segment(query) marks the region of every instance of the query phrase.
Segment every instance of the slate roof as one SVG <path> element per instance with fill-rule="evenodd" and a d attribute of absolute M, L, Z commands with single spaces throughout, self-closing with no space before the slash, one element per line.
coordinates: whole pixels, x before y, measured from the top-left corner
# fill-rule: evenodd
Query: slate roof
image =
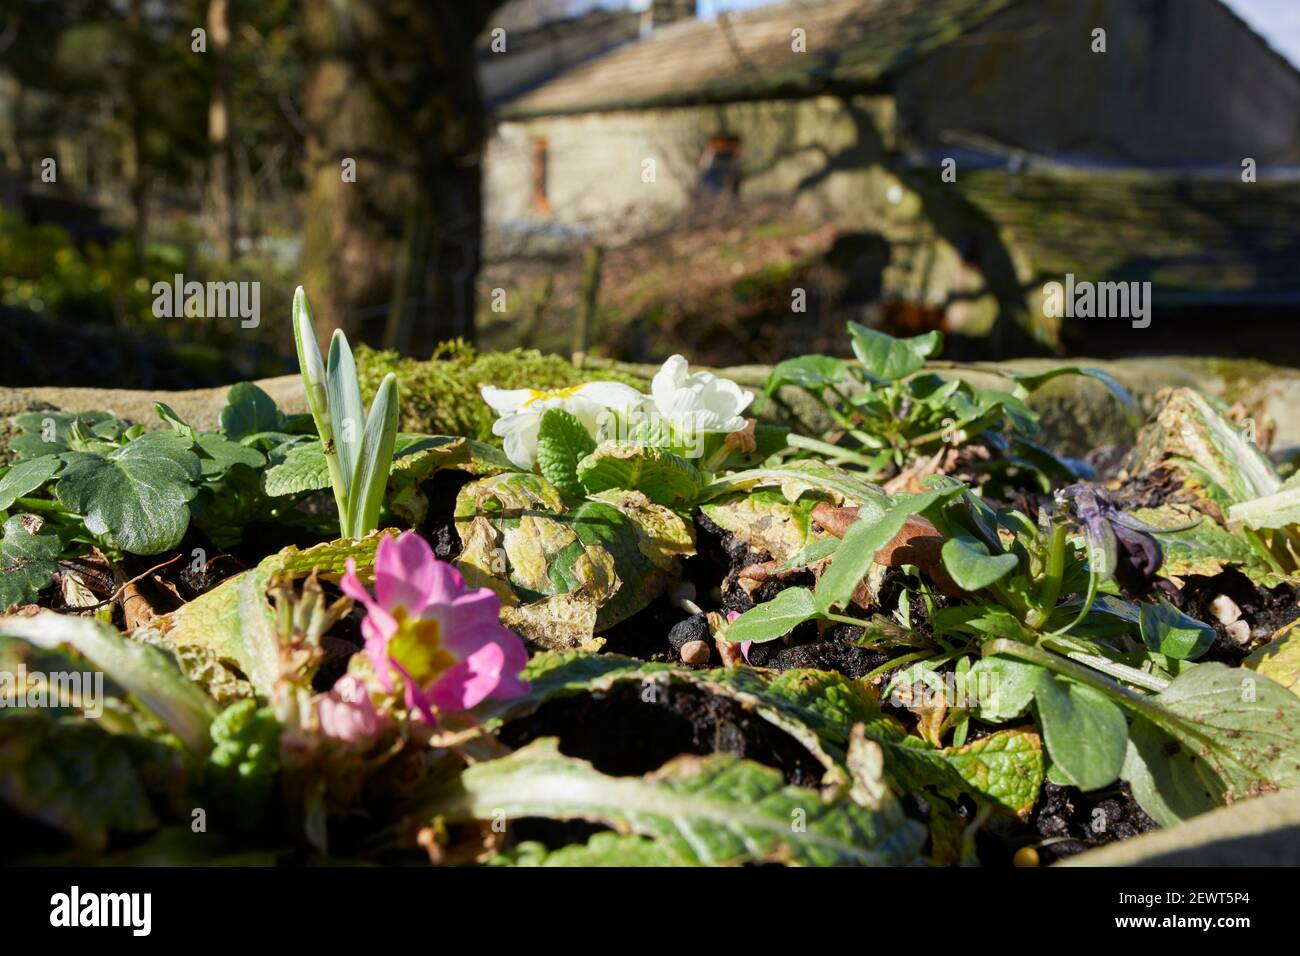
<path fill-rule="evenodd" d="M 658 28 L 650 35 L 571 70 L 501 107 L 500 116 L 511 118 L 812 95 L 827 90 L 871 88 L 898 69 L 965 33 L 1016 0 L 794 0 L 711 21 L 688 20 Z M 806 53 L 792 51 L 792 30 L 806 30 Z"/>
<path fill-rule="evenodd" d="M 965 199 L 996 223 L 1007 244 L 1024 253 L 1038 278 L 1060 280 L 1068 272 L 1092 281 L 1152 281 L 1154 295 L 1165 303 L 1197 305 L 1292 305 L 1300 303 L 1300 178 L 1289 176 L 1243 184 L 1238 176 L 1183 175 L 1132 170 L 1031 169 L 1020 174 L 1000 169 L 961 173 L 956 184 Z"/>

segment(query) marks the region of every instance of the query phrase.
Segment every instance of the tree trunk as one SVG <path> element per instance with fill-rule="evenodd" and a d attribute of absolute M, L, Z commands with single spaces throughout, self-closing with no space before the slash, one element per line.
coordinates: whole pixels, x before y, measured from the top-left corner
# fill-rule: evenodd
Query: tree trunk
<path fill-rule="evenodd" d="M 208 197 L 211 220 L 210 235 L 219 256 L 228 262 L 235 257 L 238 234 L 234 166 L 234 143 L 230 114 L 230 93 L 231 81 L 229 47 L 231 37 L 230 0 L 210 0 L 207 13 L 207 35 L 209 52 L 214 58 L 215 67 L 208 114 L 208 133 L 211 152 L 209 172 Z"/>
<path fill-rule="evenodd" d="M 129 116 L 129 141 L 128 174 L 134 236 L 134 252 L 138 268 L 144 269 L 148 229 L 150 170 L 146 147 L 147 137 L 146 109 L 142 77 L 146 43 L 144 35 L 143 0 L 130 0 L 128 22 L 132 29 L 133 57 L 127 81 L 127 92 Z"/>
<path fill-rule="evenodd" d="M 304 114 L 307 125 L 307 209 L 301 274 L 323 334 L 341 327 L 354 339 L 376 343 L 386 340 L 412 355 L 427 355 L 437 342 L 457 336 L 472 338 L 480 237 L 480 177 L 485 121 L 476 72 L 475 41 L 499 3 L 456 0 L 304 0 L 302 7 L 306 70 Z"/>

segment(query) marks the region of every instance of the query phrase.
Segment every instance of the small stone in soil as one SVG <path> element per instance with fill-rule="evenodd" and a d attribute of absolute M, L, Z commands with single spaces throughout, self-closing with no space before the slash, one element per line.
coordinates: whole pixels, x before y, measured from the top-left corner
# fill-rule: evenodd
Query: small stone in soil
<path fill-rule="evenodd" d="M 711 658 L 711 649 L 708 643 L 702 640 L 694 640 L 683 644 L 680 650 L 680 656 L 684 663 L 693 666 L 704 666 L 708 664 Z"/>
<path fill-rule="evenodd" d="M 668 634 L 668 641 L 675 652 L 681 653 L 685 645 L 692 642 L 705 642 L 710 638 L 706 614 L 697 614 L 680 621 L 673 625 Z"/>

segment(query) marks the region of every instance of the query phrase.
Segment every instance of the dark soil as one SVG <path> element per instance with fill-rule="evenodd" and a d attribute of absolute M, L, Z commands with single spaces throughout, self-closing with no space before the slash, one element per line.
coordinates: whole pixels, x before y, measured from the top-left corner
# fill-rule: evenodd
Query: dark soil
<path fill-rule="evenodd" d="M 452 561 L 459 556 L 462 546 L 454 518 L 455 503 L 459 490 L 475 478 L 467 472 L 454 469 L 441 469 L 423 483 L 420 488 L 428 503 L 428 512 L 421 533 L 430 543 L 437 558 L 444 561 Z"/>
<path fill-rule="evenodd" d="M 1136 804 L 1125 782 L 1104 790 L 1085 793 L 1073 787 L 1063 787 L 1046 781 L 1032 819 L 1033 826 L 1044 842 L 1036 846 L 1041 862 L 1049 863 L 1093 847 L 1129 838 L 1157 828 L 1157 824 Z"/>
<path fill-rule="evenodd" d="M 1185 613 L 1214 627 L 1217 635 L 1215 642 L 1202 660 L 1217 661 L 1237 667 L 1254 647 L 1271 639 L 1276 631 L 1300 617 L 1300 599 L 1295 588 L 1289 585 L 1280 585 L 1271 589 L 1259 588 L 1238 570 L 1231 569 L 1212 577 L 1194 575 L 1187 578 L 1182 589 L 1173 598 L 1175 604 Z M 1210 603 L 1221 594 L 1231 598 L 1241 610 L 1243 618 L 1251 627 L 1250 640 L 1243 644 L 1230 637 L 1225 626 L 1217 620 L 1210 608 Z"/>
<path fill-rule="evenodd" d="M 727 753 L 757 761 L 781 770 L 789 784 L 817 787 L 824 771 L 820 763 L 799 743 L 774 725 L 731 700 L 686 686 L 628 684 L 620 685 L 605 694 L 582 695 L 550 701 L 531 716 L 508 725 L 500 732 L 503 743 L 517 748 L 541 736 L 559 736 L 562 753 L 591 761 L 597 770 L 620 776 L 649 774 L 680 754 Z"/>

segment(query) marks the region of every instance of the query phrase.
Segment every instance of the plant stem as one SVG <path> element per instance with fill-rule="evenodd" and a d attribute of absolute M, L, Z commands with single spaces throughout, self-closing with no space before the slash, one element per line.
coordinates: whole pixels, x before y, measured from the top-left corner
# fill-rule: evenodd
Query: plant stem
<path fill-rule="evenodd" d="M 58 516 L 70 514 L 58 501 L 25 497 L 14 498 L 13 505 L 29 512 L 43 513 Z"/>
<path fill-rule="evenodd" d="M 1051 532 L 1047 544 L 1043 575 L 1039 582 L 1037 606 L 1030 609 L 1024 621 L 1027 625 L 1034 628 L 1040 628 L 1045 624 L 1055 608 L 1062 585 L 1065 560 L 1066 530 L 1064 525 L 1059 522 L 1053 522 Z"/>
<path fill-rule="evenodd" d="M 1009 639 L 1002 638 L 986 643 L 982 653 L 984 657 L 1002 655 L 1016 658 L 1040 666 L 1081 683 L 1120 701 L 1147 716 L 1161 714 L 1160 708 L 1147 697 L 1119 684 L 1103 675 L 1056 653 Z"/>
<path fill-rule="evenodd" d="M 1105 657 L 1080 648 L 1067 638 L 1044 637 L 1041 643 L 1042 646 L 1119 680 L 1156 692 L 1162 691 L 1169 685 L 1169 681 L 1138 669 L 1112 661 Z"/>
<path fill-rule="evenodd" d="M 872 460 L 836 445 L 794 433 L 790 433 L 787 438 L 788 445 L 792 447 L 817 452 L 824 455 L 835 456 L 848 461 L 868 467 L 873 467 Z"/>

